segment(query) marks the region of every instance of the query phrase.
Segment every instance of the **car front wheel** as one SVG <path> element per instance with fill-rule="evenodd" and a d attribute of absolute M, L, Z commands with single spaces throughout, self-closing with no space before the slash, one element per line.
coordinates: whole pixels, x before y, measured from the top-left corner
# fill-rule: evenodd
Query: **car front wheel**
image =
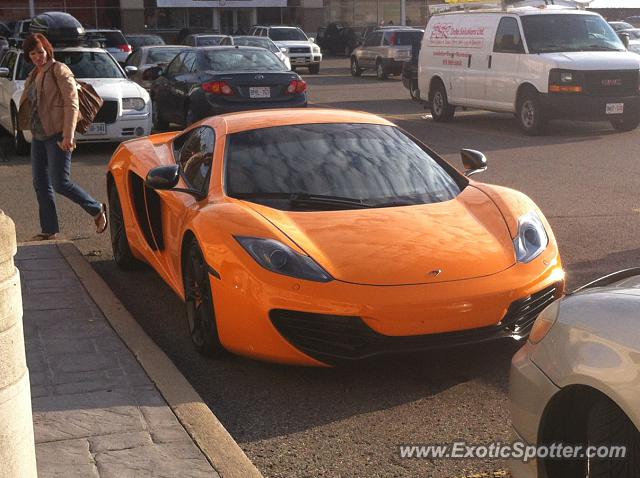
<path fill-rule="evenodd" d="M 387 78 L 388 74 L 385 69 L 384 65 L 381 60 L 376 63 L 376 76 L 378 80 L 384 80 Z"/>
<path fill-rule="evenodd" d="M 134 256 L 130 248 L 128 238 L 126 232 L 122 207 L 116 185 L 112 184 L 109 194 L 109 218 L 110 236 L 114 260 L 119 268 L 125 270 L 131 270 L 140 268 L 144 264 Z"/>
<path fill-rule="evenodd" d="M 183 273 L 185 296 L 186 313 L 190 336 L 194 347 L 200 354 L 211 357 L 215 357 L 223 355 L 225 351 L 219 340 L 212 294 L 209 278 L 209 269 L 197 241 L 193 239 L 188 247 L 184 258 Z"/>
<path fill-rule="evenodd" d="M 359 67 L 357 59 L 353 56 L 351 59 L 351 66 L 350 71 L 352 76 L 357 77 L 361 76 L 363 70 Z"/>
<path fill-rule="evenodd" d="M 546 119 L 537 93 L 532 91 L 526 91 L 521 94 L 518 100 L 516 116 L 521 130 L 524 134 L 533 136 L 541 134 L 546 124 Z"/>
<path fill-rule="evenodd" d="M 453 119 L 455 112 L 455 107 L 449 104 L 446 91 L 444 86 L 439 81 L 432 89 L 430 93 L 430 108 L 433 119 L 438 122 L 447 122 Z"/>

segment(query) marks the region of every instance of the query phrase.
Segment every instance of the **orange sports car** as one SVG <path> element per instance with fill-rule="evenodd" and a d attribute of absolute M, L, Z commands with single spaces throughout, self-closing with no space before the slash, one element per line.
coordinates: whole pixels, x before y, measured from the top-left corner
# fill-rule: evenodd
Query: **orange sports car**
<path fill-rule="evenodd" d="M 281 110 L 236 113 L 207 118 L 180 132 L 170 132 L 128 141 L 119 146 L 111 159 L 107 176 L 112 246 L 115 260 L 122 269 L 134 267 L 142 261 L 150 264 L 186 303 L 186 317 L 193 343 L 199 352 L 215 356 L 227 351 L 259 359 L 291 364 L 327 366 L 381 354 L 451 346 L 508 337 L 524 339 L 538 313 L 564 291 L 564 274 L 552 229 L 536 205 L 521 192 L 471 181 L 468 176 L 486 169 L 486 157 L 474 150 L 462 150 L 463 174 L 419 141 L 385 119 L 370 114 L 331 109 Z"/>

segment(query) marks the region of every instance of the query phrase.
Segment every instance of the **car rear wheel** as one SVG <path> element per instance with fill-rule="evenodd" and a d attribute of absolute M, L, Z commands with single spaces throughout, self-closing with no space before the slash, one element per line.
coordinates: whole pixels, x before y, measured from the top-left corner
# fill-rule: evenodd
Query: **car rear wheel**
<path fill-rule="evenodd" d="M 226 352 L 219 340 L 209 276 L 209 270 L 197 241 L 193 239 L 189 245 L 184 258 L 183 273 L 187 322 L 191 339 L 195 348 L 200 354 L 211 357 L 222 356 Z"/>
<path fill-rule="evenodd" d="M 419 91 L 417 80 L 411 80 L 409 91 L 411 98 L 415 101 L 420 101 L 420 89 Z"/>
<path fill-rule="evenodd" d="M 113 183 L 109 193 L 109 214 L 110 236 L 114 260 L 119 268 L 125 270 L 131 270 L 138 269 L 144 264 L 134 256 L 130 248 L 127 236 L 122 208 L 116 185 Z"/>
<path fill-rule="evenodd" d="M 449 104 L 446 91 L 444 86 L 441 82 L 437 82 L 431 90 L 429 99 L 430 103 L 430 108 L 433 119 L 438 122 L 447 122 L 453 119 L 455 112 L 455 107 Z"/>
<path fill-rule="evenodd" d="M 526 90 L 519 96 L 517 104 L 516 117 L 523 133 L 530 136 L 539 135 L 543 132 L 546 122 L 544 114 L 537 92 Z"/>
<path fill-rule="evenodd" d="M 356 58 L 352 56 L 351 61 L 351 66 L 350 71 L 352 76 L 357 77 L 361 76 L 363 70 L 358 66 L 358 62 Z"/>
<path fill-rule="evenodd" d="M 376 75 L 377 79 L 382 81 L 387 79 L 388 74 L 385 69 L 384 64 L 379 59 L 376 64 Z"/>
<path fill-rule="evenodd" d="M 320 64 L 318 63 L 319 64 L 314 64 L 309 66 L 308 69 L 310 74 L 318 74 L 320 71 Z"/>
<path fill-rule="evenodd" d="M 30 144 L 26 140 L 21 130 L 18 129 L 18 118 L 17 113 L 13 109 L 12 114 L 13 140 L 14 148 L 17 155 L 24 156 L 30 154 Z"/>
<path fill-rule="evenodd" d="M 154 99 L 152 102 L 152 120 L 153 126 L 156 131 L 163 131 L 167 129 L 169 125 L 167 121 L 163 119 L 158 102 Z"/>
<path fill-rule="evenodd" d="M 614 129 L 618 131 L 625 132 L 631 131 L 637 128 L 640 124 L 640 116 L 636 117 L 632 117 L 620 119 L 611 120 L 610 122 Z"/>
<path fill-rule="evenodd" d="M 589 411 L 587 426 L 587 445 L 597 450 L 601 447 L 626 446 L 626 458 L 588 458 L 586 468 L 586 478 L 637 478 L 640 467 L 640 432 L 620 408 L 608 399 L 604 398 L 598 398 Z"/>

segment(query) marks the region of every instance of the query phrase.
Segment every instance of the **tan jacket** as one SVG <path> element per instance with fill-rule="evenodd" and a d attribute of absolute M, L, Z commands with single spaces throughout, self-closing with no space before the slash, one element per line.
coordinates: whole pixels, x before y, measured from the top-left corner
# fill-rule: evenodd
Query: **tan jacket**
<path fill-rule="evenodd" d="M 18 125 L 21 130 L 31 130 L 31 106 L 28 92 L 32 82 L 36 80 L 36 87 L 38 102 L 38 110 L 43 128 L 47 136 L 52 136 L 61 132 L 65 138 L 74 138 L 79 109 L 77 85 L 73 74 L 66 64 L 55 61 L 50 61 L 43 68 L 39 75 L 35 67 L 26 79 L 20 103 L 18 117 Z"/>

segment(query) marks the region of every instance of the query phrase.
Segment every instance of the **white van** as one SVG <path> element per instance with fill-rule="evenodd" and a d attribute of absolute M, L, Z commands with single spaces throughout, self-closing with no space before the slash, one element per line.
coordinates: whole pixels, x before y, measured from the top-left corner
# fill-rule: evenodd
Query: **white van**
<path fill-rule="evenodd" d="M 513 112 L 523 132 L 531 135 L 540 134 L 549 119 L 608 120 L 616 130 L 629 131 L 640 125 L 640 94 L 639 87 L 640 55 L 628 52 L 614 31 L 600 15 L 578 9 L 558 6 L 529 7 L 490 9 L 437 14 L 430 18 L 423 37 L 418 66 L 418 83 L 420 98 L 429 102 L 433 118 L 437 121 L 452 121 L 457 106 L 504 112 Z"/>

